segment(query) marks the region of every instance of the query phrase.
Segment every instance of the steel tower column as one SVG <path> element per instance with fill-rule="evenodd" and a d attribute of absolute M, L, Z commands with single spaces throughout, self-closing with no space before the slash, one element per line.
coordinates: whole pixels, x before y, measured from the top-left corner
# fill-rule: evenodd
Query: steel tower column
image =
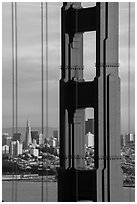
<path fill-rule="evenodd" d="M 97 3 L 95 7 L 86 8 L 82 8 L 80 3 L 69 2 L 63 4 L 62 11 L 62 28 L 61 32 L 62 38 L 62 61 L 60 87 L 60 168 L 58 174 L 58 201 L 69 201 L 90 200 L 99 202 L 100 201 L 122 201 L 123 197 L 122 184 L 121 159 L 120 154 L 120 80 L 118 74 L 118 3 L 104 3 L 106 2 Z M 85 170 L 84 161 L 84 149 L 85 145 L 84 138 L 85 111 L 83 110 L 88 107 L 94 108 L 95 130 L 95 168 L 92 170 Z M 83 32 L 96 31 L 96 75 L 94 80 L 92 81 L 85 82 L 83 78 Z"/>

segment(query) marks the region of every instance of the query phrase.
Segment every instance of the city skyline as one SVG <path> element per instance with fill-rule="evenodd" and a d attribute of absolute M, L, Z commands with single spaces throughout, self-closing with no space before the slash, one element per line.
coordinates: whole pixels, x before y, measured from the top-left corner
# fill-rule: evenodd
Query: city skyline
<path fill-rule="evenodd" d="M 41 126 L 41 72 L 41 60 L 40 28 L 40 3 L 17 3 L 18 19 L 18 77 L 19 81 L 18 94 L 18 120 L 18 126 L 25 127 L 28 116 L 30 117 L 32 126 Z M 60 63 L 60 51 L 61 53 L 60 44 L 60 26 L 61 2 L 57 3 L 48 3 L 48 19 L 49 21 L 48 26 L 49 34 L 48 32 L 49 62 L 49 108 L 48 112 L 49 118 L 49 126 L 54 127 L 58 127 L 59 119 L 59 95 Z M 2 117 L 3 127 L 12 127 L 12 102 L 11 97 L 12 91 L 11 87 L 12 81 L 11 49 L 11 3 L 3 3 L 2 24 L 3 43 L 2 50 L 3 57 L 2 58 Z M 126 133 L 128 130 L 128 98 L 128 84 L 127 83 L 128 77 L 127 73 L 128 69 L 127 63 L 128 55 L 128 3 L 120 3 L 120 36 L 119 43 L 120 41 L 119 59 L 120 67 L 119 71 L 121 79 L 121 133 Z M 134 79 L 135 71 L 134 53 L 135 45 L 134 40 L 135 34 L 134 29 L 135 25 L 134 16 L 135 11 L 134 8 L 134 2 L 131 5 L 131 31 L 130 29 L 131 37 L 131 73 L 130 71 L 131 82 L 130 86 L 131 90 L 131 99 L 130 104 L 131 116 L 130 114 L 131 122 L 131 132 L 134 132 L 135 126 L 135 100 L 134 96 L 135 88 L 135 77 Z M 87 80 L 92 79 L 95 75 L 95 34 L 96 33 L 84 35 L 84 75 Z M 86 114 L 86 118 L 92 117 L 93 113 L 91 112 Z M 81 3 L 85 6 L 94 5 L 92 1 L 91 3 Z M 92 51 L 91 47 L 94 48 Z"/>

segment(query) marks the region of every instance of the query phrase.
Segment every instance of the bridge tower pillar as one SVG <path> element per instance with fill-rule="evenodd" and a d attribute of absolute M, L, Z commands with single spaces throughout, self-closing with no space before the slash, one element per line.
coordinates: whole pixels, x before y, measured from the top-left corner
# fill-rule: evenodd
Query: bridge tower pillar
<path fill-rule="evenodd" d="M 90 200 L 98 202 L 106 201 L 122 201 L 122 185 L 123 185 L 121 168 L 120 145 L 120 80 L 118 74 L 118 18 L 119 14 L 118 9 L 118 3 L 104 3 L 106 2 L 97 3 L 95 7 L 86 8 L 82 8 L 80 3 L 76 2 L 63 3 L 61 16 L 62 22 L 61 34 L 62 42 L 62 61 L 60 87 L 60 167 L 58 173 L 58 201 L 69 201 Z M 84 81 L 83 74 L 83 32 L 96 31 L 96 75 L 93 81 Z M 86 170 L 84 161 L 85 155 L 85 133 L 84 129 L 85 123 L 85 108 L 90 107 L 94 108 L 95 132 L 95 168 L 91 170 Z"/>

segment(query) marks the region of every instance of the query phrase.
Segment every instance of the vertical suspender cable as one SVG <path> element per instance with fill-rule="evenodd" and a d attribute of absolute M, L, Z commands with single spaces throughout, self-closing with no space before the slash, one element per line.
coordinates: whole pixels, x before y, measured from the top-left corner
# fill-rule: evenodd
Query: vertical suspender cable
<path fill-rule="evenodd" d="M 43 110 L 44 112 L 43 105 L 44 104 L 43 101 L 44 103 L 43 98 L 43 94 L 44 96 L 43 91 L 43 2 L 41 2 L 41 92 L 42 90 L 41 97 L 42 97 L 41 100 L 41 106 L 42 110 L 41 115 L 42 119 L 41 117 L 41 124 L 42 138 L 43 136 L 43 129 L 44 117 Z M 43 203 L 43 159 L 42 160 L 42 175 L 41 190 L 41 200 Z M 41 157 L 43 158 L 43 156 Z"/>
<path fill-rule="evenodd" d="M 18 118 L 17 117 L 18 113 L 17 111 L 18 107 L 17 98 L 17 8 L 16 1 L 14 4 L 12 1 L 12 135 L 14 135 L 15 128 L 16 126 L 16 133 L 18 132 L 17 123 Z M 14 162 L 13 164 L 12 181 L 12 202 L 17 201 L 17 162 L 14 166 Z M 14 182 L 14 172 L 16 175 L 16 179 L 15 183 Z M 15 189 L 14 188 L 14 184 L 15 184 Z"/>
<path fill-rule="evenodd" d="M 130 39 L 130 7 L 131 5 L 129 1 L 129 6 L 128 21 L 128 133 L 129 135 L 128 136 L 130 137 L 130 54 L 131 48 L 130 50 L 131 46 L 130 42 L 131 44 Z M 131 187 L 129 187 L 129 201 L 131 201 Z"/>
<path fill-rule="evenodd" d="M 48 4 L 46 1 L 46 136 L 48 139 Z M 46 176 L 47 180 L 46 178 L 46 202 L 48 202 L 48 179 L 47 181 L 48 177 L 48 172 L 47 170 Z"/>
<path fill-rule="evenodd" d="M 16 107 L 15 112 L 16 118 L 15 123 L 16 121 L 16 134 L 18 131 L 18 79 L 17 64 L 17 4 L 15 1 L 15 84 L 16 82 L 15 87 L 15 91 L 16 97 L 15 99 L 16 103 Z M 15 169 L 16 176 L 15 189 L 15 202 L 17 202 L 17 162 L 16 160 Z"/>
<path fill-rule="evenodd" d="M 16 81 L 16 134 L 18 131 L 18 86 L 17 88 L 18 84 L 18 79 L 17 64 L 17 4 L 15 1 L 15 67 Z"/>
<path fill-rule="evenodd" d="M 129 14 L 128 19 L 129 17 L 128 22 L 128 134 L 130 134 L 130 1 L 129 3 Z"/>
<path fill-rule="evenodd" d="M 44 54 L 44 50 L 43 46 L 44 42 L 43 39 L 44 41 L 43 34 L 43 4 L 41 1 L 41 79 L 42 95 L 41 93 L 42 97 L 42 105 L 41 103 L 42 107 L 42 122 L 41 126 L 42 136 L 44 132 L 44 56 L 43 58 Z M 46 4 L 46 137 L 48 137 L 48 18 L 47 1 Z M 44 193 L 43 182 L 44 182 L 43 179 L 43 167 L 42 169 L 42 174 L 41 197 L 41 201 L 43 202 Z M 48 201 L 48 179 L 47 181 L 48 177 L 48 172 L 46 171 L 47 172 L 46 177 L 46 201 Z M 43 161 L 42 162 L 43 164 Z"/>
<path fill-rule="evenodd" d="M 14 6 L 12 1 L 12 138 L 14 134 Z M 13 162 L 13 166 L 12 179 L 12 202 L 14 202 L 14 164 Z"/>
<path fill-rule="evenodd" d="M 103 126 L 104 126 L 103 133 L 104 147 L 103 151 L 104 161 L 104 167 L 102 171 L 103 172 L 102 175 L 102 190 L 103 188 L 102 197 L 102 201 L 104 202 L 107 198 L 105 196 L 105 175 L 104 171 L 105 173 L 107 163 L 106 162 L 106 158 L 107 154 L 106 149 L 107 148 L 106 144 L 107 138 L 106 139 L 107 134 L 106 123 L 106 101 L 107 103 L 106 98 L 106 84 L 107 86 L 106 81 L 106 76 L 107 72 L 106 67 L 106 50 L 108 34 L 108 2 L 106 2 L 105 5 L 105 37 L 103 41 L 103 51 L 104 49 L 103 58 L 103 108 L 104 114 L 103 121 L 104 119 Z"/>
<path fill-rule="evenodd" d="M 75 71 L 76 85 L 76 111 L 77 111 L 78 106 L 78 82 L 77 84 L 78 80 L 77 82 L 79 76 L 78 75 L 78 68 L 77 66 Z M 78 155 L 75 155 L 74 154 L 74 159 L 76 156 L 76 163 L 75 161 L 76 168 L 75 166 L 76 170 L 76 201 L 78 201 L 78 174 L 77 165 L 77 161 L 78 157 L 77 157 Z M 76 8 L 76 34 L 77 36 L 78 28 L 78 8 Z M 78 125 L 79 121 L 78 120 L 78 116 L 77 116 L 76 127 L 76 136 L 77 134 L 77 128 L 79 128 Z M 78 51 L 75 52 L 77 52 L 76 59 L 76 64 L 78 67 L 77 63 L 78 65 Z M 75 141 L 76 143 L 78 142 L 74 140 L 74 148 L 78 146 L 76 144 L 75 146 Z M 76 152 L 76 154 L 77 154 L 77 150 L 77 149 L 73 152 Z M 78 113 L 76 112 L 76 114 Z M 74 124 L 74 121 L 73 122 Z"/>

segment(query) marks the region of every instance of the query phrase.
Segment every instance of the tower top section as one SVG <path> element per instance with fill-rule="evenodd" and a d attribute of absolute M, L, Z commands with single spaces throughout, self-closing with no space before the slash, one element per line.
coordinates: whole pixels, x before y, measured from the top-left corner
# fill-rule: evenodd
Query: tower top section
<path fill-rule="evenodd" d="M 30 118 L 28 116 L 27 121 L 27 127 L 30 127 Z"/>

